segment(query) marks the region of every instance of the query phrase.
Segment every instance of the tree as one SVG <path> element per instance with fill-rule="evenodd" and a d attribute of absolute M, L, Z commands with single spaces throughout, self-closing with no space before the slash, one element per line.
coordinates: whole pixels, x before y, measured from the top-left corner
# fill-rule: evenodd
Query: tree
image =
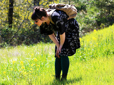
<path fill-rule="evenodd" d="M 9 0 L 9 7 L 8 16 L 8 20 L 9 28 L 12 28 L 13 18 L 13 6 L 14 0 Z"/>
<path fill-rule="evenodd" d="M 114 1 L 112 0 L 96 0 L 95 3 L 96 7 L 99 8 L 99 13 L 97 17 L 96 18 L 97 23 L 100 27 L 101 24 L 104 24 L 106 26 L 112 25 L 114 22 L 114 15 L 113 17 L 114 13 L 114 9 L 113 11 L 114 7 Z"/>

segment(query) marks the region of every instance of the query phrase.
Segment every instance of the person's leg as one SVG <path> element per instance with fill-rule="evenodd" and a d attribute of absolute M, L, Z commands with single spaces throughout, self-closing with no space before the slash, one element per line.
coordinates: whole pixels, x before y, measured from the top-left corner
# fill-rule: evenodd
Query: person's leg
<path fill-rule="evenodd" d="M 65 79 L 66 80 L 68 72 L 69 66 L 69 60 L 68 56 L 61 56 L 61 62 L 62 74 L 62 79 L 61 80 Z"/>
<path fill-rule="evenodd" d="M 61 59 L 56 57 L 55 62 L 55 75 L 56 79 L 60 79 L 61 67 Z"/>

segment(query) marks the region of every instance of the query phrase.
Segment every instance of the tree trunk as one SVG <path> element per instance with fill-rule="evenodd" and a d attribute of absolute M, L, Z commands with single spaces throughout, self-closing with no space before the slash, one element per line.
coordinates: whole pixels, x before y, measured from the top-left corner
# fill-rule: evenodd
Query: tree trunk
<path fill-rule="evenodd" d="M 14 0 L 9 0 L 9 7 L 8 16 L 8 20 L 9 28 L 12 28 L 13 18 L 13 6 Z"/>

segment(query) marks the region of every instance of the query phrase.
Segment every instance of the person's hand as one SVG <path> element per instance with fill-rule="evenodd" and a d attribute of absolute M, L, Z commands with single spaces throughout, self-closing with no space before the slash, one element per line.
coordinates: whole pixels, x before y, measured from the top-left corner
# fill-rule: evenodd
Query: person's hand
<path fill-rule="evenodd" d="M 59 49 L 59 53 L 61 53 L 62 46 L 60 44 Z"/>
<path fill-rule="evenodd" d="M 59 53 L 61 53 L 62 46 L 60 45 L 61 46 L 57 46 L 56 56 L 59 58 L 60 58 Z"/>
<path fill-rule="evenodd" d="M 60 58 L 59 53 L 59 45 L 57 46 L 56 55 L 59 59 Z"/>
<path fill-rule="evenodd" d="M 59 53 L 59 47 L 57 45 L 56 55 L 59 59 L 60 58 Z"/>

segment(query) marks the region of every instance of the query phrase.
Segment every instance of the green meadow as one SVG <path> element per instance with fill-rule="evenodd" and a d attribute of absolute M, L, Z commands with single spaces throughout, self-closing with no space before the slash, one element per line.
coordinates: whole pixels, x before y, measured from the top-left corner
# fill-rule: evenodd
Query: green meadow
<path fill-rule="evenodd" d="M 80 37 L 81 44 L 81 48 L 77 50 L 76 54 L 72 56 L 69 56 L 70 62 L 69 72 L 68 74 L 67 81 L 64 81 L 60 82 L 55 80 L 54 75 L 54 63 L 55 59 L 54 54 L 54 44 L 52 43 L 39 43 L 35 45 L 32 45 L 28 46 L 24 45 L 13 47 L 9 47 L 1 48 L 0 51 L 0 85 L 114 85 L 114 38 L 114 25 L 110 26 L 101 30 L 94 30 L 93 32 L 89 33 L 85 36 L 81 38 Z"/>

